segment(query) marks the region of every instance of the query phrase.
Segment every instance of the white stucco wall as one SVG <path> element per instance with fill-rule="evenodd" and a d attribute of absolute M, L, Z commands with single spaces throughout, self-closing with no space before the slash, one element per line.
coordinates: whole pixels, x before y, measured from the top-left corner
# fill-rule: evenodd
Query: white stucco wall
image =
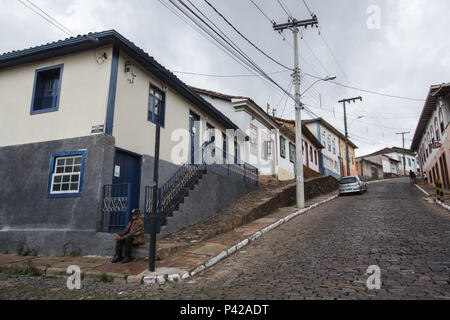
<path fill-rule="evenodd" d="M 271 132 L 269 128 L 244 110 L 238 110 L 236 111 L 231 101 L 229 101 L 211 96 L 206 94 L 200 94 L 204 99 L 210 103 L 225 115 L 239 127 L 244 132 L 250 137 L 251 125 L 257 128 L 257 153 L 250 152 L 249 142 L 246 142 L 244 152 L 241 153 L 241 160 L 242 160 L 256 167 L 261 175 L 276 175 L 276 168 L 278 161 L 275 157 L 279 148 L 279 142 L 277 142 L 277 134 Z M 266 160 L 262 158 L 263 148 L 263 142 L 266 138 L 273 141 L 273 154 L 271 158 Z"/>
<path fill-rule="evenodd" d="M 419 150 L 419 155 L 423 155 L 425 159 L 423 166 L 426 171 L 430 170 L 436 161 L 436 156 L 442 153 L 442 149 L 445 150 L 449 150 L 450 146 L 445 144 L 447 140 L 447 128 L 450 123 L 450 108 L 448 99 L 439 98 L 436 106 L 424 133 L 421 140 Z M 444 132 L 442 133 L 439 127 L 439 131 L 440 138 L 439 141 L 444 145 L 439 149 L 431 149 L 431 153 L 428 153 L 428 158 L 425 151 L 431 142 L 431 135 L 429 139 L 428 133 L 436 129 L 431 130 L 434 125 L 434 119 L 437 118 L 438 120 L 438 126 L 440 126 L 439 119 L 439 110 L 440 106 L 442 108 L 444 123 Z M 436 134 L 434 132 L 434 138 L 435 136 Z"/>
<path fill-rule="evenodd" d="M 91 135 L 92 126 L 105 124 L 112 56 L 112 46 L 100 48 L 89 50 L 0 70 L 0 146 L 5 146 L 63 139 Z M 61 87 L 60 92 L 59 109 L 56 111 L 31 115 L 30 112 L 35 75 L 35 70 L 63 64 Z M 96 60 L 95 54 L 99 56 L 105 51 L 109 59 L 100 64 Z"/>
<path fill-rule="evenodd" d="M 155 124 L 147 120 L 150 83 L 162 89 L 165 84 L 142 68 L 125 54 L 121 51 L 119 57 L 118 77 L 113 132 L 116 139 L 116 146 L 140 154 L 154 156 Z M 222 148 L 222 136 L 221 132 L 225 132 L 225 127 L 206 115 L 196 106 L 176 92 L 171 88 L 167 88 L 166 95 L 165 126 L 161 128 L 161 138 L 160 159 L 180 165 L 189 161 L 189 115 L 190 109 L 200 116 L 201 144 L 207 139 L 205 135 L 207 122 L 216 128 L 215 143 L 218 148 Z M 129 81 L 132 77 L 124 71 L 126 61 L 130 61 L 132 65 L 132 71 L 136 76 L 133 84 Z M 228 151 L 233 152 L 233 141 L 228 140 Z M 173 152 L 178 147 L 182 148 L 180 143 L 184 143 L 183 153 Z"/>
<path fill-rule="evenodd" d="M 400 174 L 404 174 L 403 172 L 404 168 L 403 163 L 403 157 L 404 155 L 406 160 L 405 162 L 406 166 L 405 171 L 406 169 L 406 173 L 408 176 L 410 169 L 414 172 L 416 172 L 418 168 L 418 163 L 417 165 L 415 156 L 412 156 L 407 154 L 403 155 L 402 153 L 394 152 L 392 153 L 387 153 L 386 155 L 392 158 L 400 161 L 400 162 L 398 166 L 399 172 Z"/>

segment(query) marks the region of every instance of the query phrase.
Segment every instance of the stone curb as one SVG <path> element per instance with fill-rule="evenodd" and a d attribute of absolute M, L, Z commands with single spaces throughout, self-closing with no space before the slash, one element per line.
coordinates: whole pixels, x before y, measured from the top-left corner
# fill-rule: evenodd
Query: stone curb
<path fill-rule="evenodd" d="M 450 211 L 450 206 L 436 199 L 436 203 L 445 209 Z M 422 188 L 416 184 L 415 186 L 425 194 L 428 196 L 432 197 L 429 193 Z"/>
<path fill-rule="evenodd" d="M 326 203 L 338 198 L 337 194 L 329 198 L 314 204 L 308 207 L 291 214 L 283 218 L 259 231 L 237 244 L 223 251 L 216 256 L 208 260 L 206 263 L 202 264 L 195 269 L 189 273 L 182 274 L 175 274 L 162 276 L 143 277 L 142 280 L 145 284 L 155 284 L 157 283 L 161 285 L 168 281 L 170 282 L 175 281 L 184 280 L 195 275 L 208 268 L 216 264 L 228 256 L 238 251 L 246 246 L 251 242 L 255 241 L 263 235 L 298 216 L 319 206 Z"/>

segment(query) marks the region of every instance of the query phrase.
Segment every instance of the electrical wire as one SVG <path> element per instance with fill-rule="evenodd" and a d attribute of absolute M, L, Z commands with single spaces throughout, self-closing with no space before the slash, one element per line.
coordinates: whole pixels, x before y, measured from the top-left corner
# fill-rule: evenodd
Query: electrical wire
<path fill-rule="evenodd" d="M 408 100 L 413 101 L 418 101 L 422 102 L 426 100 L 420 99 L 407 97 L 394 95 L 382 93 L 370 90 L 355 87 L 347 85 L 334 81 L 327 81 L 328 83 L 332 83 L 336 85 L 350 89 L 359 91 L 371 94 L 389 97 L 392 98 Z M 322 78 L 308 73 L 304 74 L 313 78 L 320 79 Z"/>
<path fill-rule="evenodd" d="M 171 71 L 174 73 L 184 74 L 200 76 L 209 77 L 228 78 L 247 77 L 259 77 L 259 75 L 253 74 L 246 74 L 226 75 L 210 74 L 202 73 L 198 73 L 182 71 Z M 288 70 L 281 70 L 283 71 L 270 72 L 266 74 L 273 75 L 289 72 L 288 71 Z"/>
<path fill-rule="evenodd" d="M 16 0 L 26 7 L 44 19 L 58 29 L 66 34 L 70 37 L 75 36 L 75 33 L 74 33 L 55 19 L 50 15 L 29 0 L 25 0 L 27 1 L 27 3 L 21 0 Z M 26 4 L 29 3 L 30 5 Z"/>
<path fill-rule="evenodd" d="M 229 20 L 224 17 L 208 0 L 203 0 L 224 20 L 224 21 L 244 39 L 251 45 L 261 53 L 269 59 L 284 68 L 288 70 L 294 70 L 291 68 L 286 66 L 273 58 L 266 53 L 257 46 L 239 31 L 234 25 L 229 22 Z"/>
<path fill-rule="evenodd" d="M 275 22 L 274 20 L 270 19 L 264 11 L 252 0 L 250 0 L 253 4 L 261 13 L 271 24 L 274 24 Z"/>
<path fill-rule="evenodd" d="M 282 1 L 283 0 L 277 0 L 278 3 L 283 10 L 286 14 L 289 17 L 287 18 L 293 19 L 292 13 L 290 11 L 287 7 Z"/>
<path fill-rule="evenodd" d="M 261 68 L 233 42 L 226 39 L 216 30 L 209 25 L 205 20 L 200 17 L 188 6 L 181 0 L 177 0 L 181 5 L 199 20 L 199 22 L 195 19 L 185 11 L 184 12 L 183 8 L 176 4 L 174 0 L 169 0 L 173 5 L 195 23 L 200 26 L 200 22 L 205 26 L 221 38 L 225 43 L 219 42 L 227 50 L 233 54 L 244 63 L 271 83 L 277 87 L 282 91 L 286 93 L 284 88 L 274 80 Z M 289 94 L 293 100 L 294 98 Z M 213 38 L 217 41 L 217 38 Z"/>

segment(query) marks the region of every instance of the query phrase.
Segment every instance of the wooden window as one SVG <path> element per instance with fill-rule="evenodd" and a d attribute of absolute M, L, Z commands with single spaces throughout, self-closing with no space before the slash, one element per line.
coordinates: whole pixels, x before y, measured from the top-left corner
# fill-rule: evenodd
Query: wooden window
<path fill-rule="evenodd" d="M 75 152 L 52 154 L 49 182 L 47 190 L 47 198 L 62 197 L 68 197 L 81 196 L 82 191 L 84 170 L 85 155 L 85 151 L 78 151 L 80 152 Z"/>
<path fill-rule="evenodd" d="M 40 113 L 54 111 L 58 110 L 60 94 L 62 74 L 63 65 L 58 65 L 37 70 L 36 69 L 35 76 L 35 80 L 33 90 L 32 100 L 31 107 L 31 114 L 35 114 Z"/>
<path fill-rule="evenodd" d="M 292 143 L 289 143 L 289 158 L 290 162 L 295 163 L 296 156 L 296 152 L 295 147 Z"/>
<path fill-rule="evenodd" d="M 445 129 L 444 125 L 444 121 L 442 107 L 440 107 L 439 110 L 439 118 L 440 126 L 441 134 L 443 134 Z"/>
<path fill-rule="evenodd" d="M 161 90 L 151 84 L 150 85 L 149 93 L 148 112 L 148 121 L 155 123 L 155 125 L 158 121 L 160 125 L 164 127 L 165 113 L 165 93 Z M 157 118 L 159 114 L 159 119 Z"/>
<path fill-rule="evenodd" d="M 280 136 L 280 155 L 282 158 L 286 158 L 286 139 Z"/>

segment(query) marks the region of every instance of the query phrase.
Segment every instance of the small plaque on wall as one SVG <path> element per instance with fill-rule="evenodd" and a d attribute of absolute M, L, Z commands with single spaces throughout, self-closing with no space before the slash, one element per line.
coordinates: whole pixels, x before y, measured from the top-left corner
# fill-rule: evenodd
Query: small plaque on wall
<path fill-rule="evenodd" d="M 120 178 L 120 168 L 122 168 L 118 165 L 115 165 L 114 172 L 114 177 L 116 178 Z"/>
<path fill-rule="evenodd" d="M 91 132 L 92 134 L 99 133 L 103 133 L 104 131 L 104 125 L 95 125 L 97 126 L 92 126 Z"/>

